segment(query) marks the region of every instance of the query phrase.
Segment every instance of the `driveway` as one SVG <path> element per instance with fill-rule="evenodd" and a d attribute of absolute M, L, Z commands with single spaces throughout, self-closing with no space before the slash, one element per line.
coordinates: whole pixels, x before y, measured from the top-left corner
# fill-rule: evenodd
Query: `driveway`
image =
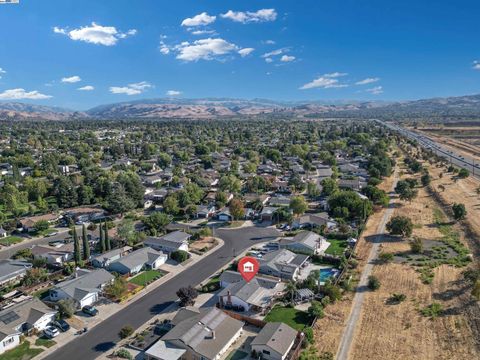
<path fill-rule="evenodd" d="M 121 310 L 96 326 L 80 337 L 72 341 L 45 358 L 51 360 L 65 359 L 76 360 L 93 359 L 112 349 L 119 340 L 118 333 L 123 326 L 128 325 L 137 328 L 159 314 L 177 300 L 176 291 L 181 287 L 190 285 L 195 286 L 213 274 L 226 264 L 233 260 L 233 254 L 239 254 L 257 243 L 271 241 L 281 234 L 273 228 L 255 227 L 236 229 L 216 229 L 214 234 L 224 240 L 224 246 L 207 255 L 201 260 L 136 301 L 126 306 Z"/>

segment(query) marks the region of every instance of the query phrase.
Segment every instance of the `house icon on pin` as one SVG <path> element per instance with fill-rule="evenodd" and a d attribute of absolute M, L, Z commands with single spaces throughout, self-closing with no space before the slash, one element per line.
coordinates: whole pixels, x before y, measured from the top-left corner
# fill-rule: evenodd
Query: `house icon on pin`
<path fill-rule="evenodd" d="M 252 262 L 248 261 L 243 264 L 243 272 L 247 273 L 254 272 L 254 264 Z"/>

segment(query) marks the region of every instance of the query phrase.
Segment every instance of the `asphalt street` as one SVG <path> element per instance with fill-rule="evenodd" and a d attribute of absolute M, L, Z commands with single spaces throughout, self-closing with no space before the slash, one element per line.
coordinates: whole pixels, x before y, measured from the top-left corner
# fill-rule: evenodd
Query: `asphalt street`
<path fill-rule="evenodd" d="M 255 244 L 270 241 L 281 235 L 274 228 L 256 227 L 248 227 L 236 229 L 217 229 L 214 235 L 224 240 L 224 245 L 195 264 L 185 270 L 164 284 L 129 305 L 84 334 L 57 350 L 45 359 L 52 360 L 77 360 L 94 359 L 102 353 L 108 351 L 114 347 L 115 343 L 119 340 L 118 333 L 123 326 L 130 325 L 135 328 L 147 322 L 154 316 L 160 313 L 177 299 L 176 292 L 179 288 L 190 285 L 196 286 L 232 260 L 234 257 Z"/>

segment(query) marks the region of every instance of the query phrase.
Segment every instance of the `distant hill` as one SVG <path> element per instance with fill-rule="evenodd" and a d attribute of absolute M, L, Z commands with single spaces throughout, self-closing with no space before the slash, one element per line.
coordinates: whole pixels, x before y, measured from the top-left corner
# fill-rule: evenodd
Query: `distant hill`
<path fill-rule="evenodd" d="M 95 119 L 153 119 L 157 118 L 208 119 L 239 116 L 253 116 L 263 114 L 272 114 L 314 117 L 371 117 L 386 118 L 451 117 L 480 117 L 480 95 L 470 95 L 457 97 L 438 98 L 399 102 L 364 102 L 349 100 L 331 102 L 323 101 L 275 101 L 263 99 L 254 99 L 250 100 L 223 98 L 212 98 L 194 99 L 172 98 L 147 99 L 103 105 L 91 109 L 85 112 L 79 112 L 61 108 L 27 104 L 15 102 L 9 103 L 0 103 L 0 119 L 24 120 L 31 119 L 56 120 L 63 120 L 84 118 Z"/>

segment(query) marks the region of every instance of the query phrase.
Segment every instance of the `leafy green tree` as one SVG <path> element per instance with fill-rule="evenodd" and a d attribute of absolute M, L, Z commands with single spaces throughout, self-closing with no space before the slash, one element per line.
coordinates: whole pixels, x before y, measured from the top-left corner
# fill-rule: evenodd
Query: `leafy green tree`
<path fill-rule="evenodd" d="M 132 245 L 135 243 L 136 237 L 135 227 L 133 221 L 130 219 L 124 219 L 117 227 L 117 235 L 121 240 L 130 245 Z"/>
<path fill-rule="evenodd" d="M 379 279 L 375 276 L 372 275 L 368 277 L 368 281 L 367 285 L 370 290 L 378 290 L 380 287 L 380 283 Z"/>
<path fill-rule="evenodd" d="M 291 198 L 289 206 L 295 216 L 303 215 L 308 208 L 308 205 L 304 197 L 302 196 L 295 196 Z"/>
<path fill-rule="evenodd" d="M 386 192 L 376 187 L 371 185 L 367 185 L 363 191 L 363 192 L 375 205 L 379 205 L 384 207 L 388 206 L 389 202 L 389 198 Z"/>
<path fill-rule="evenodd" d="M 53 190 L 57 203 L 60 208 L 66 208 L 73 207 L 78 205 L 78 196 L 76 188 L 69 177 L 65 176 L 61 176 L 55 180 L 53 186 Z"/>
<path fill-rule="evenodd" d="M 176 293 L 180 300 L 180 306 L 182 307 L 189 306 L 193 306 L 195 302 L 195 300 L 198 296 L 198 293 L 196 289 L 191 286 L 186 286 L 188 287 L 183 287 L 179 289 Z"/>
<path fill-rule="evenodd" d="M 105 206 L 108 211 L 114 214 L 121 214 L 121 217 L 125 213 L 135 208 L 135 204 L 132 200 L 127 194 L 124 186 L 118 183 L 115 183 L 112 190 L 108 196 L 106 197 L 106 201 Z"/>
<path fill-rule="evenodd" d="M 171 219 L 170 218 L 167 214 L 159 212 L 153 212 L 153 213 L 143 219 L 143 222 L 149 234 L 154 236 L 161 232 L 163 232 L 166 226 L 170 223 Z"/>
<path fill-rule="evenodd" d="M 63 299 L 57 302 L 59 314 L 61 318 L 71 318 L 75 312 L 76 310 L 76 305 L 74 300 L 72 299 Z"/>
<path fill-rule="evenodd" d="M 421 178 L 421 182 L 424 187 L 430 185 L 431 181 L 431 176 L 427 173 L 425 173 Z"/>
<path fill-rule="evenodd" d="M 320 195 L 320 191 L 316 184 L 314 182 L 311 182 L 307 183 L 307 193 L 310 198 L 314 198 L 319 196 Z"/>
<path fill-rule="evenodd" d="M 454 215 L 454 219 L 457 221 L 459 221 L 465 219 L 467 212 L 464 204 L 460 203 L 456 203 L 452 205 L 452 210 Z"/>
<path fill-rule="evenodd" d="M 128 290 L 128 283 L 126 279 L 120 276 L 117 276 L 111 284 L 107 285 L 104 289 L 105 294 L 111 298 L 116 300 L 120 300 L 123 296 L 127 294 Z"/>
<path fill-rule="evenodd" d="M 423 243 L 421 239 L 417 237 L 414 237 L 410 242 L 411 251 L 416 254 L 424 253 L 423 252 Z"/>
<path fill-rule="evenodd" d="M 386 224 L 386 228 L 392 236 L 393 235 L 400 235 L 403 237 L 409 237 L 412 235 L 413 229 L 413 224 L 410 218 L 403 216 L 395 216 Z"/>
<path fill-rule="evenodd" d="M 100 222 L 99 231 L 99 236 L 100 252 L 103 253 L 106 251 L 106 246 L 104 234 L 103 227 L 101 223 Z"/>
<path fill-rule="evenodd" d="M 178 250 L 171 253 L 171 258 L 179 263 L 182 263 L 188 259 L 188 252 L 187 252 L 183 250 Z"/>
<path fill-rule="evenodd" d="M 33 227 L 34 227 L 35 231 L 39 232 L 42 231 L 47 230 L 49 228 L 49 224 L 48 221 L 44 220 L 40 220 L 36 222 Z"/>
<path fill-rule="evenodd" d="M 176 215 L 179 211 L 179 202 L 176 196 L 174 195 L 170 195 L 165 198 L 165 199 L 163 203 L 163 207 L 165 212 L 168 214 Z"/>
<path fill-rule="evenodd" d="M 308 308 L 308 312 L 311 317 L 314 318 L 322 318 L 324 315 L 323 307 L 321 303 L 318 301 L 314 301 L 316 300 L 312 301 L 310 307 Z"/>
<path fill-rule="evenodd" d="M 460 179 L 464 179 L 468 177 L 469 177 L 470 173 L 467 169 L 462 168 L 462 169 L 459 170 L 458 176 Z"/>
<path fill-rule="evenodd" d="M 132 335 L 134 331 L 133 327 L 129 325 L 125 325 L 127 326 L 123 326 L 119 332 L 119 336 L 121 339 L 125 339 Z"/>

